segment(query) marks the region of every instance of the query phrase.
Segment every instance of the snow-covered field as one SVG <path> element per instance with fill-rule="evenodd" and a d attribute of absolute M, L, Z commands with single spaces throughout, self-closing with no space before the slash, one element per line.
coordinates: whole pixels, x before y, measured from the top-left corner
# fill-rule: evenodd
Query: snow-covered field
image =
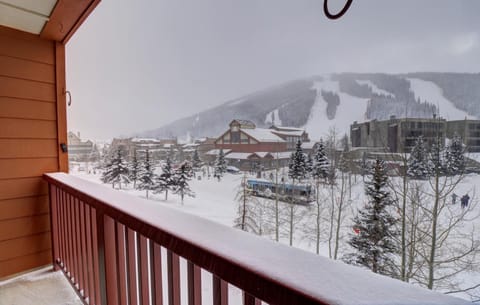
<path fill-rule="evenodd" d="M 236 216 L 238 203 L 234 199 L 241 185 L 242 175 L 237 174 L 226 174 L 220 182 L 214 179 L 203 178 L 191 180 L 191 188 L 196 194 L 195 198 L 187 197 L 182 205 L 178 195 L 169 193 L 166 201 L 164 194 L 149 194 L 149 199 L 159 204 L 163 205 L 202 217 L 227 226 L 232 227 Z M 293 246 L 311 252 L 315 252 L 316 245 L 314 239 L 313 229 L 315 224 L 314 209 L 298 206 L 298 213 L 303 215 L 303 219 L 298 221 L 295 230 Z M 363 205 L 366 199 L 364 195 L 362 179 L 359 175 L 357 182 L 353 181 L 351 200 L 349 207 L 345 211 L 345 218 L 340 235 L 343 239 L 340 245 L 339 258 L 348 248 L 346 241 L 348 234 L 352 232 L 351 221 L 357 209 Z M 457 187 L 455 191 L 459 196 L 468 193 L 473 197 L 476 188 L 480 187 L 480 175 L 468 175 Z M 473 285 L 480 282 L 480 274 L 464 272 L 460 278 L 466 285 Z M 74 166 L 71 174 L 100 184 L 100 174 L 88 174 L 84 171 L 78 172 Z M 320 247 L 320 255 L 328 257 L 329 253 L 326 232 L 322 237 L 322 243 Z M 145 191 L 135 190 L 130 186 L 121 191 L 137 196 L 145 198 Z M 280 242 L 285 244 L 289 243 L 288 233 L 281 231 Z M 274 239 L 273 234 L 269 233 L 264 238 Z M 475 225 L 480 228 L 480 219 L 476 219 Z M 231 297 L 238 297 L 233 289 Z M 325 196 L 329 196 L 328 190 L 325 190 Z M 260 199 L 268 203 L 268 199 Z M 323 220 L 325 227 L 327 221 Z M 269 201 L 272 206 L 274 201 Z"/>

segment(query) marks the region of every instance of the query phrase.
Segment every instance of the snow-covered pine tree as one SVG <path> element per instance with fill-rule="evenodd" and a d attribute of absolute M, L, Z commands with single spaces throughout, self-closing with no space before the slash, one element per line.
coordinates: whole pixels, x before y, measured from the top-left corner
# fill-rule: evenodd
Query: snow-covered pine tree
<path fill-rule="evenodd" d="M 129 176 L 129 172 L 128 167 L 123 157 L 122 152 L 120 148 L 118 148 L 115 153 L 110 162 L 108 163 L 102 176 L 102 180 L 106 183 L 112 183 L 112 188 L 117 183 L 120 189 L 122 182 L 126 184 L 130 183 Z"/>
<path fill-rule="evenodd" d="M 145 153 L 145 157 L 143 161 L 141 170 L 139 170 L 138 178 L 139 182 L 138 187 L 139 190 L 145 190 L 146 192 L 146 198 L 150 197 L 149 196 L 149 191 L 154 191 L 156 188 L 156 178 L 154 172 L 154 167 L 153 162 L 150 158 L 150 153 L 148 149 L 147 149 Z"/>
<path fill-rule="evenodd" d="M 173 194 L 180 194 L 182 204 L 183 204 L 185 195 L 192 197 L 196 195 L 190 188 L 188 181 L 192 179 L 193 173 L 192 167 L 190 162 L 184 161 L 177 169 L 174 173 L 173 180 Z"/>
<path fill-rule="evenodd" d="M 462 174 L 465 169 L 465 159 L 464 152 L 465 152 L 462 141 L 461 137 L 455 134 L 452 139 L 446 150 L 446 162 L 445 166 L 447 174 L 452 175 Z"/>
<path fill-rule="evenodd" d="M 194 171 L 199 170 L 203 163 L 199 156 L 198 151 L 196 148 L 192 157 L 192 167 Z"/>
<path fill-rule="evenodd" d="M 314 165 L 313 159 L 310 153 L 306 157 L 306 165 L 305 163 L 306 177 L 308 178 L 312 177 L 313 173 L 313 169 Z"/>
<path fill-rule="evenodd" d="M 395 228 L 397 220 L 392 214 L 394 211 L 394 202 L 388 190 L 386 169 L 383 161 L 377 159 L 374 164 L 370 179 L 365 182 L 365 192 L 369 200 L 365 207 L 358 210 L 358 214 L 354 219 L 354 229 L 359 234 L 352 235 L 348 243 L 352 247 L 356 250 L 354 253 L 349 254 L 344 257 L 345 261 L 352 264 L 364 266 L 377 273 L 393 277 L 397 276 L 395 264 L 395 256 L 398 252 L 397 238 L 398 232 Z"/>
<path fill-rule="evenodd" d="M 112 182 L 112 178 L 111 173 L 112 163 L 113 157 L 108 154 L 104 154 L 102 161 L 101 167 L 103 170 L 101 178 L 101 181 L 106 184 Z M 114 183 L 112 183 L 112 188 L 114 188 Z"/>
<path fill-rule="evenodd" d="M 172 166 L 170 157 L 167 156 L 166 162 L 162 165 L 162 172 L 161 174 L 157 176 L 155 188 L 154 193 L 160 193 L 165 192 L 165 200 L 169 199 L 168 198 L 168 190 L 172 190 L 174 185 L 173 174 Z"/>
<path fill-rule="evenodd" d="M 434 174 L 442 175 L 446 172 L 445 163 L 445 150 L 442 143 L 440 138 L 437 138 L 433 140 L 428 157 L 429 158 L 430 170 L 430 174 Z"/>
<path fill-rule="evenodd" d="M 214 173 L 213 176 L 218 179 L 219 182 L 221 180 L 221 178 L 226 171 L 227 165 L 224 154 L 223 149 L 220 149 L 220 150 L 215 161 L 214 169 Z"/>
<path fill-rule="evenodd" d="M 427 179 L 430 175 L 431 172 L 430 169 L 427 152 L 424 140 L 422 136 L 418 137 L 407 161 L 407 175 L 415 179 Z"/>
<path fill-rule="evenodd" d="M 316 146 L 315 152 L 314 154 L 314 158 L 312 174 L 313 178 L 319 181 L 321 180 L 325 181 L 328 177 L 330 172 L 330 163 L 326 155 L 325 148 L 322 138 L 319 142 Z"/>
<path fill-rule="evenodd" d="M 141 169 L 140 163 L 138 161 L 137 154 L 137 150 L 135 149 L 133 154 L 132 159 L 129 165 L 129 180 L 133 182 L 133 186 L 136 190 L 137 186 L 136 183 L 139 178 Z"/>
<path fill-rule="evenodd" d="M 245 174 L 242 180 L 242 182 L 234 199 L 238 202 L 237 216 L 234 220 L 234 227 L 248 232 L 256 234 L 260 234 L 261 230 L 257 220 L 259 219 L 258 210 L 259 212 L 260 203 L 257 197 L 253 196 L 247 188 L 247 179 Z"/>
<path fill-rule="evenodd" d="M 295 150 L 290 157 L 289 166 L 288 176 L 295 182 L 295 181 L 299 182 L 305 178 L 306 178 L 307 172 L 306 170 L 307 166 L 307 160 L 305 155 L 301 146 L 301 141 L 299 140 L 296 144 L 296 148 Z"/>

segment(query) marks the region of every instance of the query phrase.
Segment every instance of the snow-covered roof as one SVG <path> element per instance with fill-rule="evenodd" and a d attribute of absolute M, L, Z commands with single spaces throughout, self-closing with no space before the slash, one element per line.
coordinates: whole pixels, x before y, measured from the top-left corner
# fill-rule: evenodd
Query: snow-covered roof
<path fill-rule="evenodd" d="M 270 154 L 271 155 L 274 153 L 266 152 L 256 152 L 254 153 L 260 157 L 260 158 L 264 158 L 268 155 Z"/>
<path fill-rule="evenodd" d="M 286 159 L 290 158 L 290 157 L 292 153 L 292 151 L 286 151 L 284 152 L 275 152 L 270 154 L 275 158 L 273 159 Z"/>
<path fill-rule="evenodd" d="M 161 143 L 161 140 L 160 140 L 153 138 L 132 138 L 132 142 L 152 142 Z"/>
<path fill-rule="evenodd" d="M 211 150 L 207 152 L 206 151 L 206 155 L 215 155 L 215 156 L 219 154 L 220 150 L 221 149 L 213 149 Z M 225 155 L 231 152 L 233 150 L 229 149 L 223 149 L 223 151 L 224 155 Z"/>
<path fill-rule="evenodd" d="M 302 128 L 294 127 L 284 126 L 272 126 L 272 128 L 275 128 L 279 130 L 280 131 L 303 131 L 301 132 L 306 131 Z"/>
<path fill-rule="evenodd" d="M 303 142 L 301 146 L 304 149 L 313 149 L 314 147 L 317 143 L 315 142 Z"/>
<path fill-rule="evenodd" d="M 194 148 L 199 146 L 201 144 L 195 143 L 187 143 L 189 144 L 185 144 L 181 147 L 187 148 L 190 147 Z"/>
<path fill-rule="evenodd" d="M 299 130 L 287 131 L 283 131 L 271 130 L 276 134 L 278 134 L 288 136 L 295 136 L 299 137 L 303 135 L 304 131 L 305 130 Z"/>
<path fill-rule="evenodd" d="M 274 130 L 260 128 L 250 129 L 243 129 L 242 127 L 241 131 L 260 142 L 276 142 L 280 143 L 285 142 L 283 139 L 276 135 L 272 132 Z"/>
<path fill-rule="evenodd" d="M 245 160 L 249 158 L 251 156 L 255 154 L 253 153 L 249 153 L 235 152 L 231 152 L 233 153 L 229 153 L 226 157 L 225 155 L 225 159 L 236 159 Z"/>

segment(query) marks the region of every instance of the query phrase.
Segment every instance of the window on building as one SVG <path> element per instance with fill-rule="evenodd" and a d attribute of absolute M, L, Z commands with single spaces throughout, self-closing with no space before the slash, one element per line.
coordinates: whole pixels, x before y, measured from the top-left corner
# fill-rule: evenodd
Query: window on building
<path fill-rule="evenodd" d="M 240 143 L 240 132 L 236 131 L 237 132 L 231 132 L 231 142 L 234 143 Z"/>

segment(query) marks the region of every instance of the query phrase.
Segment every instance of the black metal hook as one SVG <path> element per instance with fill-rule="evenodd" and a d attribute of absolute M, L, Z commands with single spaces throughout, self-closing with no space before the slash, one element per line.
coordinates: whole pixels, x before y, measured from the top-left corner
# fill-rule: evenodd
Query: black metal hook
<path fill-rule="evenodd" d="M 336 14 L 331 14 L 328 7 L 328 0 L 324 0 L 324 7 L 323 5 L 325 15 L 330 19 L 338 19 L 344 15 L 347 12 L 353 1 L 354 0 L 347 0 L 346 4 L 340 12 Z"/>

